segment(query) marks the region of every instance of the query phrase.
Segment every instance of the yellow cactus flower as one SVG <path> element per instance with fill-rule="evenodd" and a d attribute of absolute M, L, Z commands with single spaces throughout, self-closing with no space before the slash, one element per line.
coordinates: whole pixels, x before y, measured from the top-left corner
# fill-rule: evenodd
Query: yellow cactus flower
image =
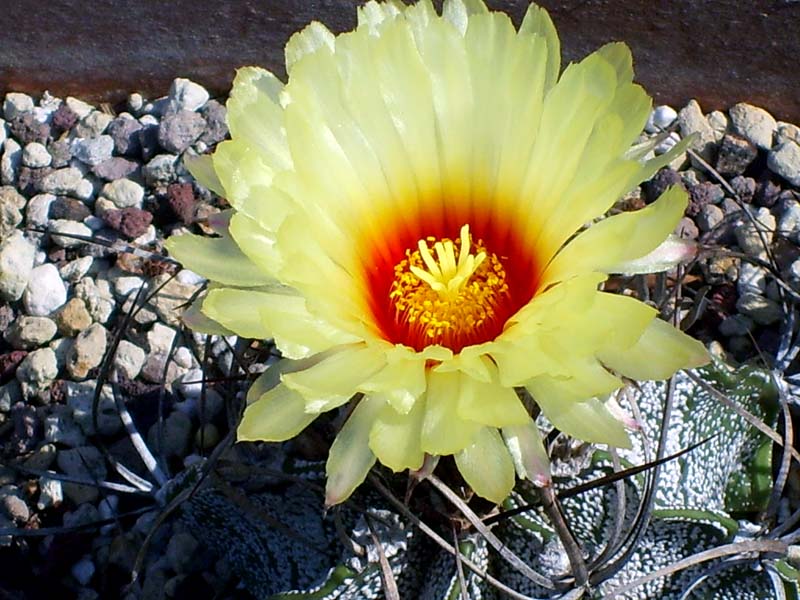
<path fill-rule="evenodd" d="M 228 331 L 250 338 L 272 338 L 284 357 L 277 386 L 271 371 L 253 384 L 237 439 L 279 441 L 295 436 L 320 414 L 352 401 L 351 412 L 332 445 L 327 463 L 327 504 L 344 501 L 377 461 L 396 471 L 420 469 L 425 456 L 452 455 L 464 479 L 479 495 L 498 503 L 511 491 L 516 477 L 546 478 L 548 467 L 539 432 L 518 392 L 524 388 L 555 427 L 580 439 L 618 446 L 629 444 L 624 427 L 607 409 L 603 399 L 623 385 L 622 378 L 661 379 L 707 361 L 703 346 L 659 319 L 654 309 L 636 300 L 598 290 L 608 273 L 660 263 L 646 259 L 675 228 L 686 206 L 685 192 L 673 188 L 646 209 L 600 219 L 617 200 L 684 149 L 644 161 L 653 144 L 632 148 L 649 114 L 651 99 L 633 80 L 631 55 L 624 44 L 610 44 L 560 73 L 560 43 L 547 12 L 532 4 L 518 32 L 506 14 L 488 11 L 481 0 L 445 0 L 441 16 L 429 0 L 413 4 L 369 2 L 358 10 L 358 28 L 337 36 L 317 22 L 294 35 L 286 46 L 287 84 L 259 67 L 239 70 L 227 106 L 232 140 L 221 143 L 209 160 L 196 159 L 191 167 L 200 181 L 226 198 L 234 208 L 220 238 L 180 235 L 168 241 L 171 255 L 213 282 L 200 311 Z"/>

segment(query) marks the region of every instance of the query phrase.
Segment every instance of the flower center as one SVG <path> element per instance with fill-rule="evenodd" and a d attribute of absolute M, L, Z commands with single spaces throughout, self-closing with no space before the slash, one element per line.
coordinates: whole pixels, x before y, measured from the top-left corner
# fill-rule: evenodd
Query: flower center
<path fill-rule="evenodd" d="M 429 238 L 418 240 L 417 249 L 406 249 L 405 258 L 394 266 L 394 276 L 388 296 L 394 308 L 396 324 L 406 330 L 408 343 L 418 349 L 433 344 L 439 344 L 457 351 L 474 340 L 482 338 L 487 331 L 497 329 L 498 309 L 510 297 L 505 267 L 497 256 L 489 252 L 480 239 L 473 244 L 468 224 L 461 227 L 459 240 Z"/>

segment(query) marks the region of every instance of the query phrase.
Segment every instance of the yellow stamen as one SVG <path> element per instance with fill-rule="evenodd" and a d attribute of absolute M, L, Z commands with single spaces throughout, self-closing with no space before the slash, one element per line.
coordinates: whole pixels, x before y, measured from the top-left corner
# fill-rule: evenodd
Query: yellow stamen
<path fill-rule="evenodd" d="M 419 240 L 416 250 L 406 249 L 406 258 L 395 266 L 395 277 L 388 296 L 394 305 L 397 322 L 408 328 L 411 337 L 427 343 L 438 343 L 452 348 L 461 346 L 495 318 L 498 305 L 509 293 L 505 270 L 497 255 L 488 253 L 481 240 L 474 244 L 475 253 L 471 252 L 473 246 L 468 224 L 461 227 L 458 240 L 429 238 Z"/>

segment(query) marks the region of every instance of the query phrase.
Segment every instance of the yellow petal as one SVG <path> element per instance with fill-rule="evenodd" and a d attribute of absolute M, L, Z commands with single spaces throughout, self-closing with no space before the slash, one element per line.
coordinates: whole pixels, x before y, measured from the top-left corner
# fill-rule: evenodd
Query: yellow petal
<path fill-rule="evenodd" d="M 355 488 L 363 482 L 376 459 L 369 446 L 369 436 L 372 425 L 384 403 L 366 396 L 357 405 L 332 444 L 326 464 L 327 479 L 325 505 L 329 506 L 343 502 L 351 495 Z"/>
<path fill-rule="evenodd" d="M 247 257 L 230 237 L 210 238 L 188 233 L 169 238 L 165 244 L 171 256 L 180 262 L 185 267 L 211 280 L 228 285 L 243 287 L 255 287 L 275 282 L 274 278 Z"/>
<path fill-rule="evenodd" d="M 385 354 L 365 345 L 351 345 L 340 349 L 317 364 L 305 370 L 284 375 L 282 381 L 288 387 L 299 392 L 306 399 L 306 411 L 311 412 L 323 412 L 345 403 L 355 394 L 360 384 L 379 371 L 385 364 Z"/>
<path fill-rule="evenodd" d="M 235 333 L 224 327 L 214 320 L 202 313 L 202 304 L 206 297 L 197 297 L 189 307 L 185 309 L 181 315 L 181 321 L 194 332 L 207 334 L 224 336 L 235 335 Z"/>
<path fill-rule="evenodd" d="M 225 190 L 214 169 L 213 160 L 212 155 L 195 155 L 188 152 L 183 155 L 184 164 L 191 174 L 200 185 L 220 196 L 225 197 Z"/>
<path fill-rule="evenodd" d="M 401 414 L 390 405 L 386 403 L 378 414 L 371 429 L 369 439 L 369 446 L 380 462 L 397 472 L 407 469 L 415 470 L 421 468 L 424 458 L 424 453 L 421 448 L 420 444 L 422 424 L 425 413 L 425 403 L 423 399 L 415 402 L 407 414 Z"/>
<path fill-rule="evenodd" d="M 530 418 L 527 423 L 520 425 L 514 425 L 503 427 L 502 434 L 519 477 L 523 479 L 528 479 L 538 485 L 548 485 L 552 480 L 550 470 L 550 462 L 542 441 L 541 435 L 535 423 Z"/>
<path fill-rule="evenodd" d="M 561 59 L 560 46 L 560 41 L 552 21 L 546 10 L 531 2 L 529 5 L 519 30 L 520 34 L 535 35 L 545 40 L 547 49 L 545 92 L 549 90 L 556 83 L 560 70 Z"/>
<path fill-rule="evenodd" d="M 317 414 L 305 412 L 305 400 L 300 394 L 288 388 L 284 385 L 279 385 L 262 394 L 259 398 L 246 408 L 241 422 L 237 430 L 237 441 L 284 441 L 297 435 L 316 418 Z"/>
<path fill-rule="evenodd" d="M 294 33 L 290 38 L 285 47 L 285 57 L 286 69 L 291 77 L 292 70 L 296 63 L 306 56 L 311 55 L 323 48 L 333 51 L 335 46 L 335 36 L 331 33 L 329 29 L 319 22 L 312 22 L 299 32 Z"/>
<path fill-rule="evenodd" d="M 674 229 L 684 212 L 687 201 L 686 192 L 678 187 L 672 187 L 654 203 L 638 211 L 624 213 L 610 217 L 592 226 L 573 240 L 561 251 L 548 268 L 544 276 L 547 281 L 563 279 L 573 274 L 589 271 L 607 271 L 619 263 L 644 256 L 657 247 Z"/>
<path fill-rule="evenodd" d="M 509 425 L 522 425 L 531 419 L 513 388 L 501 386 L 498 380 L 497 369 L 494 367 L 491 382 L 482 382 L 465 375 L 461 377 L 460 397 L 457 409 L 460 417 L 485 425 L 496 427 L 503 427 Z"/>
<path fill-rule="evenodd" d="M 465 376 L 458 372 L 449 372 L 441 373 L 431 370 L 428 374 L 428 381 L 426 397 L 426 410 L 422 428 L 421 443 L 422 450 L 430 454 L 441 455 L 450 455 L 464 448 L 470 443 L 481 426 L 479 423 L 464 419 L 458 415 L 458 407 L 461 391 L 461 379 Z"/>
<path fill-rule="evenodd" d="M 514 466 L 508 451 L 499 433 L 495 428 L 483 427 L 474 437 L 472 443 L 455 455 L 455 462 L 463 478 L 476 493 L 482 497 L 499 504 L 509 495 L 514 485 Z"/>
<path fill-rule="evenodd" d="M 638 341 L 632 346 L 626 347 L 619 345 L 610 344 L 598 352 L 598 358 L 606 365 L 625 376 L 638 380 L 658 380 L 668 378 L 680 369 L 695 368 L 708 363 L 709 355 L 703 344 L 680 331 L 671 325 L 659 319 L 654 319 L 645 330 Z"/>

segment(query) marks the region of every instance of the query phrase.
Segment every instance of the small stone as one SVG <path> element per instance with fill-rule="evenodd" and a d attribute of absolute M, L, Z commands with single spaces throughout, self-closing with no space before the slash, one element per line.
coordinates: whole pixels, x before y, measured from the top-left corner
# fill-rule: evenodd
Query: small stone
<path fill-rule="evenodd" d="M 63 501 L 63 488 L 60 481 L 43 475 L 39 480 L 39 498 L 37 502 L 37 509 L 42 511 L 52 507 L 58 507 Z"/>
<path fill-rule="evenodd" d="M 34 107 L 34 102 L 32 97 L 26 94 L 11 92 L 6 95 L 3 105 L 3 113 L 6 120 L 11 120 L 25 113 L 32 111 Z"/>
<path fill-rule="evenodd" d="M 727 117 L 722 111 L 715 110 L 708 114 L 707 117 L 708 122 L 715 134 L 715 139 L 718 143 L 722 139 L 727 132 L 729 122 Z"/>
<path fill-rule="evenodd" d="M 722 255 L 712 255 L 705 262 L 701 263 L 703 266 L 703 270 L 707 283 L 714 284 L 723 284 L 728 282 L 735 281 L 738 277 L 738 270 L 741 260 L 735 257 Z"/>
<path fill-rule="evenodd" d="M 160 290 L 158 294 L 151 298 L 148 304 L 152 307 L 161 319 L 167 324 L 176 326 L 180 323 L 179 316 L 181 312 L 180 307 L 188 302 L 198 290 L 198 286 L 184 284 L 174 279 L 168 274 L 162 274 L 153 278 L 152 283 L 153 287 Z"/>
<path fill-rule="evenodd" d="M 19 209 L 11 197 L 5 193 L 0 196 L 0 242 L 8 238 L 16 232 L 18 226 L 22 221 L 22 215 Z M 12 188 L 12 194 L 17 195 L 16 193 Z M 0 188 L 1 189 L 10 189 L 8 188 Z"/>
<path fill-rule="evenodd" d="M 46 441 L 54 444 L 56 443 L 74 448 L 86 444 L 86 438 L 83 432 L 73 419 L 72 414 L 72 410 L 68 407 L 60 404 L 51 407 L 51 414 L 45 417 L 44 422 L 44 436 Z"/>
<path fill-rule="evenodd" d="M 52 162 L 52 157 L 45 146 L 43 144 L 36 142 L 31 142 L 24 147 L 21 159 L 23 165 L 33 168 L 49 167 Z"/>
<path fill-rule="evenodd" d="M 119 344 L 114 359 L 114 367 L 129 380 L 135 379 L 141 371 L 146 359 L 146 355 L 143 349 L 132 343 L 126 340 L 122 340 Z"/>
<path fill-rule="evenodd" d="M 749 177 L 737 176 L 730 181 L 730 184 L 734 192 L 738 197 L 741 202 L 749 203 L 753 200 L 756 190 L 756 184 L 755 180 Z"/>
<path fill-rule="evenodd" d="M 52 116 L 51 125 L 55 135 L 59 135 L 64 132 L 69 130 L 77 123 L 79 116 L 65 103 L 63 103 L 55 110 Z"/>
<path fill-rule="evenodd" d="M 195 111 L 201 108 L 209 99 L 209 93 L 204 87 L 188 79 L 176 78 L 172 83 L 169 90 L 168 101 L 168 111 L 175 112 L 182 110 Z"/>
<path fill-rule="evenodd" d="M 68 373 L 77 380 L 85 379 L 91 370 L 100 365 L 105 354 L 107 343 L 107 331 L 100 323 L 94 323 L 77 335 L 74 343 L 67 356 L 66 367 Z"/>
<path fill-rule="evenodd" d="M 138 93 L 133 93 L 129 95 L 127 103 L 129 108 L 132 112 L 137 113 L 143 108 L 144 104 L 144 99 L 142 95 Z"/>
<path fill-rule="evenodd" d="M 756 146 L 746 139 L 732 134 L 726 134 L 722 139 L 718 152 L 716 168 L 720 174 L 730 176 L 741 175 L 757 156 L 758 151 Z"/>
<path fill-rule="evenodd" d="M 77 138 L 94 138 L 103 134 L 114 117 L 101 111 L 94 110 L 81 119 L 74 129 Z"/>
<path fill-rule="evenodd" d="M 108 159 L 97 165 L 92 168 L 92 173 L 98 177 L 107 181 L 112 181 L 125 178 L 136 174 L 140 167 L 137 162 L 120 157 L 115 156 Z"/>
<path fill-rule="evenodd" d="M 4 338 L 14 349 L 32 349 L 43 345 L 52 339 L 55 335 L 57 331 L 56 323 L 51 319 L 44 317 L 36 317 L 24 315 L 17 319 L 5 333 Z"/>
<path fill-rule="evenodd" d="M 125 238 L 133 240 L 145 234 L 147 231 L 152 221 L 152 214 L 147 211 L 138 208 L 131 207 L 118 210 L 108 210 L 103 213 L 102 218 L 112 229 L 122 234 Z"/>
<path fill-rule="evenodd" d="M 77 448 L 59 451 L 56 462 L 60 470 L 66 474 L 89 481 L 100 481 L 106 479 L 107 471 L 102 454 L 93 446 L 84 446 Z M 98 496 L 98 489 L 94 486 L 69 483 L 64 483 L 63 487 L 65 495 L 76 505 L 97 501 Z"/>
<path fill-rule="evenodd" d="M 112 387 L 108 385 L 104 385 L 101 391 L 97 407 L 97 421 L 98 429 L 95 430 L 93 412 L 95 391 L 99 384 L 95 379 L 80 382 L 66 381 L 64 385 L 67 406 L 71 409 L 73 419 L 81 428 L 86 435 L 92 435 L 115 436 L 122 428 L 122 424 L 114 397 Z"/>
<path fill-rule="evenodd" d="M 66 302 L 67 298 L 67 291 L 55 265 L 47 263 L 32 270 L 24 293 L 22 297 L 25 309 L 29 315 L 38 316 L 47 316 Z"/>
<path fill-rule="evenodd" d="M 142 172 L 146 182 L 151 185 L 167 184 L 173 181 L 176 177 L 177 156 L 173 154 L 160 154 L 151 159 L 144 167 Z"/>
<path fill-rule="evenodd" d="M 737 242 L 741 249 L 752 256 L 765 256 L 766 252 L 765 243 L 768 247 L 772 242 L 776 225 L 776 219 L 767 208 L 761 207 L 753 215 L 755 223 L 748 218 L 745 218 L 742 226 L 736 228 L 735 233 Z"/>
<path fill-rule="evenodd" d="M 147 437 L 148 441 L 148 445 L 154 452 L 159 453 L 166 457 L 173 457 L 182 458 L 187 454 L 192 437 L 192 427 L 191 420 L 183 413 L 179 411 L 173 411 L 164 422 L 163 429 L 163 449 L 159 449 L 159 442 L 158 423 L 154 424 L 150 429 Z"/>
<path fill-rule="evenodd" d="M 775 302 L 761 295 L 752 293 L 746 293 L 740 297 L 736 304 L 736 308 L 742 313 L 762 325 L 769 325 L 783 319 L 783 312 L 780 306 Z"/>
<path fill-rule="evenodd" d="M 82 119 L 86 117 L 94 111 L 94 108 L 86 102 L 68 96 L 65 101 L 65 105 L 74 113 L 78 119 Z"/>
<path fill-rule="evenodd" d="M 778 229 L 781 235 L 796 243 L 800 243 L 800 204 L 796 201 L 790 201 L 784 208 L 780 216 L 778 224 Z"/>
<path fill-rule="evenodd" d="M 13 136 L 23 145 L 35 142 L 46 144 L 50 136 L 50 125 L 38 121 L 33 113 L 26 113 L 8 122 L 9 129 Z"/>
<path fill-rule="evenodd" d="M 766 290 L 768 272 L 763 268 L 746 261 L 741 262 L 737 284 L 737 290 L 740 296 L 747 294 L 763 294 Z"/>
<path fill-rule="evenodd" d="M 696 152 L 707 162 L 713 165 L 716 141 L 716 134 L 708 122 L 696 100 L 690 100 L 686 107 L 681 110 L 678 115 L 678 120 L 681 136 L 684 138 L 692 134 L 697 134 L 696 140 L 689 147 Z M 693 159 L 692 162 L 697 168 L 702 168 L 702 166 Z"/>
<path fill-rule="evenodd" d="M 43 178 L 41 185 L 41 192 L 59 195 L 71 195 L 76 196 L 76 192 L 83 179 L 83 173 L 78 169 L 71 166 L 66 168 L 58 169 L 53 171 Z"/>
<path fill-rule="evenodd" d="M 114 142 L 114 147 L 117 153 L 124 156 L 137 156 L 141 151 L 141 144 L 138 133 L 143 127 L 139 121 L 130 117 L 118 117 L 109 124 L 108 133 L 112 138 Z"/>
<path fill-rule="evenodd" d="M 645 195 L 645 199 L 648 204 L 655 202 L 668 188 L 674 185 L 679 185 L 683 187 L 682 181 L 678 172 L 669 168 L 663 168 L 656 173 L 651 180 L 643 184 L 643 190 Z"/>
<path fill-rule="evenodd" d="M 187 399 L 193 399 L 197 400 L 201 397 L 204 384 L 204 374 L 201 369 L 197 368 L 188 371 L 177 380 L 177 387 L 182 396 Z"/>
<path fill-rule="evenodd" d="M 21 163 L 22 155 L 22 147 L 13 139 L 9 138 L 5 140 L 3 153 L 0 159 L 0 182 L 4 185 L 14 185 L 17 180 L 17 174 Z"/>
<path fill-rule="evenodd" d="M 800 127 L 791 123 L 782 122 L 778 121 L 777 124 L 777 128 L 774 137 L 774 146 L 777 146 L 787 141 L 793 141 L 798 144 L 800 144 Z"/>
<path fill-rule="evenodd" d="M 198 448 L 205 450 L 210 450 L 216 447 L 220 439 L 219 429 L 212 423 L 206 423 L 199 428 L 195 436 L 195 442 Z"/>
<path fill-rule="evenodd" d="M 192 185 L 188 183 L 177 183 L 168 185 L 167 192 L 167 203 L 171 210 L 180 221 L 185 224 L 189 224 L 194 221 L 197 207 L 197 202 Z"/>
<path fill-rule="evenodd" d="M 724 191 L 721 186 L 707 182 L 702 182 L 690 187 L 689 194 L 689 203 L 686 210 L 686 214 L 693 217 L 700 213 L 703 207 L 721 202 L 724 197 Z"/>
<path fill-rule="evenodd" d="M 777 124 L 774 118 L 764 109 L 745 103 L 738 103 L 729 110 L 732 129 L 760 149 L 769 150 L 772 146 L 774 134 L 777 128 Z"/>
<path fill-rule="evenodd" d="M 41 348 L 28 353 L 19 365 L 16 371 L 16 379 L 22 383 L 38 385 L 44 384 L 48 384 L 54 380 L 58 374 L 58 368 L 55 353 L 49 348 Z"/>
<path fill-rule="evenodd" d="M 84 202 L 65 197 L 59 197 L 50 203 L 49 208 L 49 218 L 52 219 L 78 221 L 82 221 L 89 216 L 91 212 Z"/>
<path fill-rule="evenodd" d="M 164 117 L 159 125 L 158 134 L 159 145 L 171 153 L 180 154 L 192 145 L 201 135 L 205 131 L 206 123 L 201 114 L 186 110 L 180 110 L 175 113 Z"/>
<path fill-rule="evenodd" d="M 736 314 L 725 318 L 720 324 L 719 329 L 720 333 L 726 337 L 743 336 L 753 331 L 754 327 L 754 322 L 748 317 L 740 314 Z"/>
<path fill-rule="evenodd" d="M 83 300 L 89 313 L 94 321 L 100 323 L 106 323 L 112 315 L 116 305 L 114 298 L 107 280 L 98 279 L 97 281 L 89 277 L 85 277 L 75 285 L 75 297 Z"/>
<path fill-rule="evenodd" d="M 666 105 L 661 105 L 654 108 L 648 118 L 645 129 L 648 133 L 657 133 L 668 128 L 676 119 L 678 115 L 673 107 Z"/>
<path fill-rule="evenodd" d="M 26 458 L 23 464 L 26 467 L 31 469 L 44 470 L 50 469 L 56 458 L 57 452 L 56 447 L 50 443 L 42 444 L 33 454 Z"/>
<path fill-rule="evenodd" d="M 192 564 L 199 549 L 199 543 L 190 533 L 180 532 L 171 537 L 168 544 L 166 552 L 166 557 L 169 564 L 174 571 L 179 574 L 188 572 L 188 567 Z"/>
<path fill-rule="evenodd" d="M 86 243 L 84 239 L 71 236 L 80 236 L 84 238 L 91 238 L 93 232 L 87 226 L 80 222 L 68 220 L 59 219 L 51 221 L 49 228 L 51 240 L 54 245 L 63 248 L 74 248 Z"/>
<path fill-rule="evenodd" d="M 74 260 L 66 262 L 63 265 L 59 266 L 59 273 L 64 281 L 71 283 L 76 283 L 86 275 L 92 267 L 94 263 L 94 258 L 91 256 L 84 256 Z"/>
<path fill-rule="evenodd" d="M 52 161 L 50 166 L 54 168 L 59 169 L 68 166 L 70 161 L 72 158 L 72 154 L 69 142 L 65 140 L 56 140 L 47 145 L 48 152 L 51 156 Z"/>
<path fill-rule="evenodd" d="M 3 241 L 0 245 L 0 297 L 8 301 L 16 301 L 22 297 L 29 282 L 33 269 L 35 253 L 35 248 L 24 236 L 21 231 L 17 231 Z"/>
<path fill-rule="evenodd" d="M 769 169 L 786 180 L 793 185 L 800 187 L 800 144 L 790 140 L 784 142 L 769 152 L 767 160 L 767 165 Z"/>
<path fill-rule="evenodd" d="M 144 197 L 144 190 L 141 185 L 129 179 L 121 179 L 105 184 L 101 191 L 101 196 L 111 200 L 117 208 L 126 208 L 130 207 L 141 208 Z"/>
<path fill-rule="evenodd" d="M 160 148 L 158 138 L 159 123 L 157 119 L 153 118 L 153 122 L 150 121 L 148 114 L 139 119 L 140 124 L 142 124 L 142 129 L 138 131 L 136 135 L 138 139 L 141 150 L 141 158 L 145 161 L 151 160 L 158 152 Z"/>
<path fill-rule="evenodd" d="M 200 111 L 206 122 L 205 130 L 198 140 L 210 146 L 212 146 L 222 141 L 228 136 L 229 130 L 227 124 L 227 112 L 225 106 L 216 100 L 209 100 Z"/>
<path fill-rule="evenodd" d="M 2 497 L 2 507 L 6 515 L 12 520 L 18 524 L 24 524 L 30 519 L 30 509 L 22 498 L 17 495 L 11 494 L 7 494 Z"/>
<path fill-rule="evenodd" d="M 73 156 L 85 164 L 92 166 L 98 165 L 111 157 L 114 149 L 114 139 L 109 135 L 102 135 L 92 138 L 77 138 L 72 141 L 72 150 Z"/>
<path fill-rule="evenodd" d="M 774 182 L 764 174 L 757 183 L 755 192 L 753 198 L 753 202 L 758 205 L 770 208 L 776 204 L 782 192 L 781 186 Z"/>
<path fill-rule="evenodd" d="M 700 234 L 698 227 L 690 217 L 683 217 L 676 228 L 676 234 L 680 237 L 685 239 L 696 240 Z"/>
<path fill-rule="evenodd" d="M 56 322 L 58 330 L 61 334 L 69 337 L 73 337 L 91 325 L 92 320 L 86 308 L 85 302 L 79 298 L 73 298 L 68 301 L 56 315 Z"/>
<path fill-rule="evenodd" d="M 96 570 L 95 566 L 90 556 L 86 555 L 71 567 L 70 572 L 78 583 L 83 586 L 88 586 Z"/>
<path fill-rule="evenodd" d="M 0 381 L 6 383 L 15 376 L 16 370 L 28 353 L 24 351 L 13 351 L 0 355 Z M 16 399 L 13 396 L 15 392 L 11 389 L 5 389 L 0 400 L 0 411 L 7 412 Z"/>
<path fill-rule="evenodd" d="M 63 516 L 63 523 L 64 527 L 75 527 L 83 525 L 88 525 L 97 521 L 100 519 L 99 512 L 95 506 L 91 504 L 83 504 L 75 508 L 75 510 L 65 512 Z"/>

